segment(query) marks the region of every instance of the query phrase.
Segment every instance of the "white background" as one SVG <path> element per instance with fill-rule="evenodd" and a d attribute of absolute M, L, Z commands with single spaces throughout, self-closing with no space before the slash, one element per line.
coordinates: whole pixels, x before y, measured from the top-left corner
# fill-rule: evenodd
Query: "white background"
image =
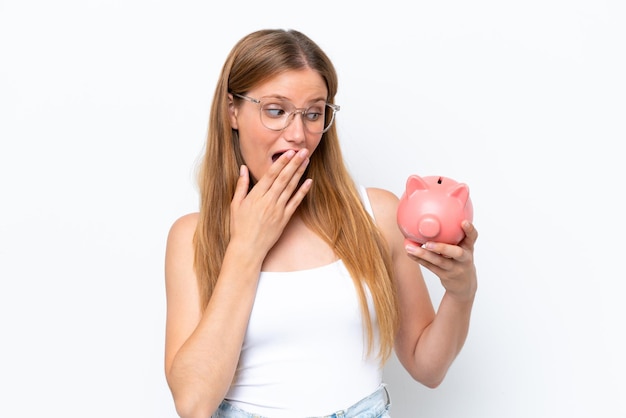
<path fill-rule="evenodd" d="M 434 417 L 626 417 L 624 260 L 626 99 L 626 10 L 624 1 L 574 0 L 385 2 L 265 2 L 141 1 L 0 1 L 0 417 L 127 417 L 168 418 L 176 416 L 163 373 L 164 299 L 163 258 L 167 230 L 177 217 L 198 208 L 193 172 L 204 141 L 211 98 L 223 60 L 236 41 L 252 30 L 275 27 L 300 29 L 321 45 L 335 62 L 340 78 L 338 125 L 348 166 L 360 184 L 386 188 L 401 195 L 407 175 L 443 175 L 468 183 L 480 235 L 475 253 L 480 285 L 467 344 L 440 387 L 431 391 L 410 380 L 394 359 L 386 369 L 395 418 Z M 436 277 L 426 274 L 436 304 L 442 293 Z"/>

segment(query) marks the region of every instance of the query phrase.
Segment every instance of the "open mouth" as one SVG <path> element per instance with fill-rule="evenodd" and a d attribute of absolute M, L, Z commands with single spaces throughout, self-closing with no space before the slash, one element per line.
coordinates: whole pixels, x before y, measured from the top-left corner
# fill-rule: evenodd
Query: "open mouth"
<path fill-rule="evenodd" d="M 287 151 L 285 150 L 286 151 L 281 151 L 276 153 L 272 155 L 272 162 L 274 162 L 282 155 Z"/>

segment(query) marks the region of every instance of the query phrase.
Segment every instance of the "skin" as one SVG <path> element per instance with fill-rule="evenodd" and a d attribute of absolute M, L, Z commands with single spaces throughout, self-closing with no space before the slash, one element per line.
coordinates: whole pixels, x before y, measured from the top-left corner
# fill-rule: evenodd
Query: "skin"
<path fill-rule="evenodd" d="M 231 237 L 214 292 L 204 312 L 199 307 L 200 298 L 193 266 L 192 238 L 198 221 L 198 213 L 187 214 L 173 223 L 168 237 L 165 261 L 167 308 L 165 370 L 179 416 L 187 418 L 210 416 L 224 397 L 233 378 L 255 296 L 259 273 L 263 271 L 293 271 L 326 265 L 336 260 L 334 252 L 293 213 L 311 187 L 311 180 L 306 180 L 298 189 L 298 183 L 322 136 L 308 133 L 298 115 L 284 131 L 272 131 L 261 125 L 258 106 L 244 100 L 237 108 L 230 99 L 230 125 L 239 131 L 241 151 L 246 164 L 242 167 L 235 194 L 231 203 Z M 457 246 L 429 242 L 423 247 L 405 247 L 404 238 L 396 224 L 396 213 L 399 200 L 392 192 L 371 187 L 368 192 L 377 223 L 390 246 L 397 281 L 401 316 L 395 348 L 399 360 L 414 379 L 430 387 L 438 386 L 463 345 L 467 335 L 471 310 L 477 285 L 473 254 L 477 231 L 468 221 L 462 225 L 467 237 Z M 319 98 L 326 99 L 327 92 L 322 78 L 312 70 L 288 71 L 246 92 L 255 99 L 273 94 L 285 97 L 301 109 Z M 436 315 L 420 269 L 420 264 L 434 272 L 446 290 Z M 272 155 L 285 151 L 275 162 Z M 249 184 L 257 179 L 256 183 L 248 194 Z"/>

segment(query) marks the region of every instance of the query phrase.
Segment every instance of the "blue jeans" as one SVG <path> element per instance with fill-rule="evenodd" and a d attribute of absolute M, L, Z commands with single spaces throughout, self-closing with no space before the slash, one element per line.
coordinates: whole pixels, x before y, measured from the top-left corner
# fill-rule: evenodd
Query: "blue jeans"
<path fill-rule="evenodd" d="M 389 412 L 391 404 L 388 392 L 383 384 L 375 392 L 351 406 L 345 410 L 341 410 L 325 416 L 316 418 L 390 418 L 391 416 Z M 223 401 L 214 413 L 211 418 L 271 418 L 244 411 L 225 401 Z"/>

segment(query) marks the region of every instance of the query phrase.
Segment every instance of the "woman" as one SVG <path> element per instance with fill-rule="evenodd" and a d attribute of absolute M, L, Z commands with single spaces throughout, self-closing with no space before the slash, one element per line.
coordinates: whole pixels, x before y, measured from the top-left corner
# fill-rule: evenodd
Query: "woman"
<path fill-rule="evenodd" d="M 382 379 L 382 370 L 393 349 L 410 376 L 429 387 L 437 387 L 465 342 L 477 283 L 472 254 L 477 232 L 469 222 L 462 223 L 466 236 L 458 246 L 435 243 L 407 247 L 396 223 L 397 197 L 387 190 L 360 187 L 353 182 L 342 159 L 334 117 L 339 108 L 333 101 L 339 84 L 332 62 L 314 42 L 298 31 L 261 30 L 244 37 L 234 46 L 226 61 L 213 98 L 206 149 L 199 176 L 200 212 L 183 216 L 172 225 L 167 244 L 166 261 L 167 322 L 166 326 L 165 373 L 180 417 L 305 417 L 328 416 L 341 411 L 346 417 L 389 416 L 390 401 Z M 435 314 L 419 265 L 428 268 L 440 278 L 446 292 Z"/>

